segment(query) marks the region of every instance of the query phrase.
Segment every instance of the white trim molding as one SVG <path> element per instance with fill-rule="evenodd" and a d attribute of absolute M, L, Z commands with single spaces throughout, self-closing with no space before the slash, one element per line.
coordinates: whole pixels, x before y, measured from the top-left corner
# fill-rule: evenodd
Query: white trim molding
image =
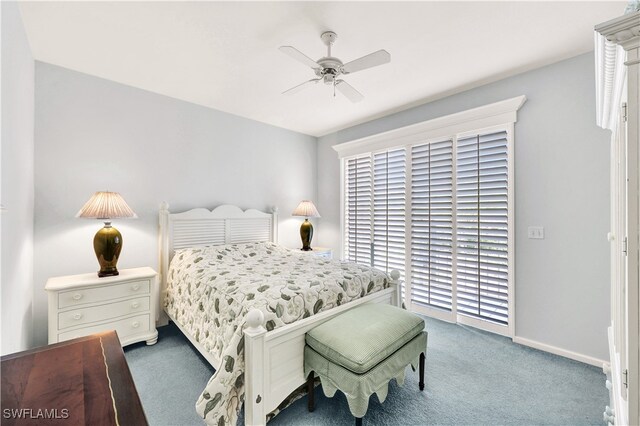
<path fill-rule="evenodd" d="M 533 340 L 518 336 L 514 336 L 512 340 L 515 343 L 557 355 L 574 360 L 599 367 L 603 367 L 603 364 L 607 363 L 607 361 L 561 348 Z"/>
<path fill-rule="evenodd" d="M 635 12 L 596 26 L 594 36 L 595 40 L 596 90 L 596 121 L 598 126 L 613 131 L 617 123 L 620 102 L 622 97 L 626 75 L 625 59 L 626 55 L 624 51 L 640 43 L 640 12 Z"/>
<path fill-rule="evenodd" d="M 408 145 L 428 139 L 437 138 L 482 129 L 507 123 L 515 123 L 517 119 L 517 112 L 527 100 L 525 95 L 516 97 L 460 112 L 435 118 L 430 120 L 399 128 L 332 146 L 338 155 L 340 159 L 368 152 Z"/>
<path fill-rule="evenodd" d="M 607 331 L 609 346 L 609 353 L 610 357 L 609 368 L 608 387 L 610 394 L 610 402 L 614 409 L 617 420 L 616 424 L 623 425 L 628 425 L 628 411 L 624 403 L 623 388 L 624 386 L 620 380 L 614 380 L 622 374 L 620 355 L 615 346 L 614 331 L 613 326 L 610 326 Z"/>
<path fill-rule="evenodd" d="M 595 27 L 595 31 L 605 37 L 609 41 L 622 46 L 626 50 L 637 47 L 640 43 L 640 11 L 636 11 L 622 16 L 598 25 Z"/>

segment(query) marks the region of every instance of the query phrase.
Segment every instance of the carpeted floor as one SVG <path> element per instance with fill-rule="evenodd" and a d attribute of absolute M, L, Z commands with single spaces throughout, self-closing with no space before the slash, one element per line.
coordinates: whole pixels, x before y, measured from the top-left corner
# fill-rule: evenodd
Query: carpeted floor
<path fill-rule="evenodd" d="M 417 374 L 409 370 L 403 388 L 391 382 L 389 396 L 383 405 L 379 403 L 376 396 L 372 396 L 363 425 L 425 425 L 429 424 L 484 425 L 591 425 L 602 425 L 602 412 L 608 398 L 601 369 L 512 343 L 509 339 L 474 329 L 426 318 L 429 335 L 426 370 L 426 388 L 424 392 L 418 391 Z M 160 337 L 157 345 L 148 347 L 143 343 L 125 347 L 126 356 L 149 421 L 151 425 L 197 425 L 202 423 L 195 412 L 195 401 L 214 371 L 174 325 L 159 329 Z M 297 401 L 271 421 L 268 425 L 352 425 L 354 421 L 349 412 L 345 397 L 339 392 L 332 398 L 327 399 L 319 388 L 316 394 L 316 411 L 307 413 L 306 398 Z"/>

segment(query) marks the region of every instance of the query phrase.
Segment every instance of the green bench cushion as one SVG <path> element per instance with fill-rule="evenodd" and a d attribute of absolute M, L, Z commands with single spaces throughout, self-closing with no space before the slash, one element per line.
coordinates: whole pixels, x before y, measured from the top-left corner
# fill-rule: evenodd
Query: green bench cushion
<path fill-rule="evenodd" d="M 309 331 L 306 335 L 306 343 L 318 353 L 330 361 L 358 374 L 364 373 L 370 370 L 421 333 L 424 328 L 424 323 L 423 319 L 402 309 L 389 305 L 373 303 L 359 306 L 339 315 Z"/>

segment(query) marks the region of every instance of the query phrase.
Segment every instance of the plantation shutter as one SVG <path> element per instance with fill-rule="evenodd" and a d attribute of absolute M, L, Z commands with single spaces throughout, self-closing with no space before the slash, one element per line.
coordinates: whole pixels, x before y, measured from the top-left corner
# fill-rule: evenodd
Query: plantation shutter
<path fill-rule="evenodd" d="M 350 159 L 346 162 L 345 177 L 345 230 L 344 257 L 348 261 L 370 265 L 371 259 L 372 232 L 371 228 L 372 212 L 371 206 L 372 202 L 372 167 L 370 154 Z"/>
<path fill-rule="evenodd" d="M 449 140 L 413 146 L 411 165 L 411 302 L 420 305 L 434 307 L 450 311 L 452 307 L 453 252 L 452 248 L 453 226 L 453 142 Z"/>
<path fill-rule="evenodd" d="M 507 131 L 502 131 L 457 139 L 456 185 L 457 261 L 457 313 L 506 325 L 508 321 L 508 195 Z"/>
<path fill-rule="evenodd" d="M 374 154 L 373 165 L 373 253 L 372 266 L 386 272 L 397 269 L 404 278 L 405 259 L 405 149 L 403 148 Z"/>

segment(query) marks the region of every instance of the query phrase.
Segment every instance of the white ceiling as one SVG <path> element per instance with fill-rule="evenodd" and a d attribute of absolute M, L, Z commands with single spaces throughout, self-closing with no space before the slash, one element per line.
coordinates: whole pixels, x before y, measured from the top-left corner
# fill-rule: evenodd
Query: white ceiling
<path fill-rule="evenodd" d="M 57 2 L 23 2 L 20 6 L 35 59 L 314 136 L 319 136 L 430 100 L 593 50 L 593 25 L 622 14 L 626 1 L 590 2 L 448 2 Z M 311 70 L 278 51 L 279 45 L 292 45 L 316 60 L 327 53 L 318 36 L 327 29 L 339 34 L 332 54 L 346 62 L 379 49 L 386 49 L 391 55 L 391 63 L 344 77 L 366 97 L 361 103 L 353 104 L 339 94 L 334 98 L 330 87 L 319 84 L 291 96 L 282 96 L 281 92 L 314 76 Z"/>

